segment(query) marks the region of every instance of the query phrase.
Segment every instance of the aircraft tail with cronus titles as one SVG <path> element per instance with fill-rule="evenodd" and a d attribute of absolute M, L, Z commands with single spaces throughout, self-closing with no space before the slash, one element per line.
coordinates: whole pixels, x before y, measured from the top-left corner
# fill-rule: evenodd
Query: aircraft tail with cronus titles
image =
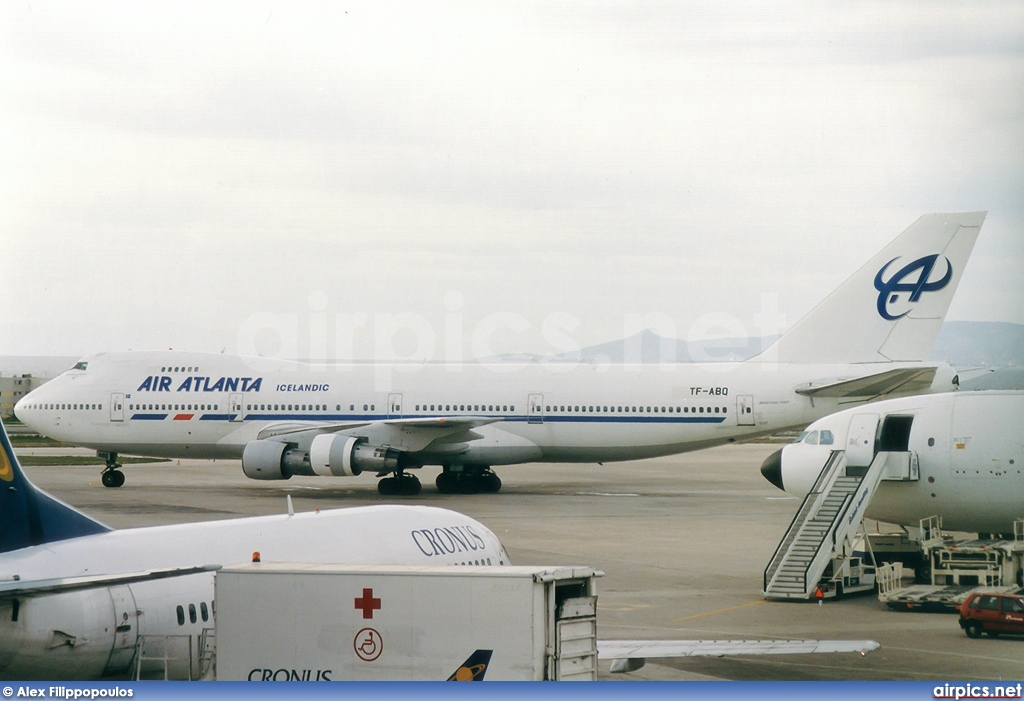
<path fill-rule="evenodd" d="M 809 313 L 794 325 L 753 362 L 824 363 L 916 362 L 928 359 L 987 212 L 925 214 L 921 217 Z"/>

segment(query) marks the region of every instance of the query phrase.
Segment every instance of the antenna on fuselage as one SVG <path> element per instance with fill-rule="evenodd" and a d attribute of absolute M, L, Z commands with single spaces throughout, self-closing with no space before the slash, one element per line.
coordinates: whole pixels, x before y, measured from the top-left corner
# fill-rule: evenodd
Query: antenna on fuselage
<path fill-rule="evenodd" d="M 290 494 L 286 495 L 287 509 L 287 513 L 290 517 L 294 515 L 294 509 L 292 499 Z"/>

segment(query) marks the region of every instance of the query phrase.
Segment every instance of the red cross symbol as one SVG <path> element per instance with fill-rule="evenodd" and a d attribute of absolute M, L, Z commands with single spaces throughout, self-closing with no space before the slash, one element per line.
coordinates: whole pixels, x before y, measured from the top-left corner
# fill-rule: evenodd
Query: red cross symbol
<path fill-rule="evenodd" d="M 354 599 L 355 609 L 362 609 L 363 619 L 373 619 L 373 611 L 381 609 L 381 599 L 373 597 L 373 593 L 372 588 L 364 588 L 362 591 L 362 597 Z"/>

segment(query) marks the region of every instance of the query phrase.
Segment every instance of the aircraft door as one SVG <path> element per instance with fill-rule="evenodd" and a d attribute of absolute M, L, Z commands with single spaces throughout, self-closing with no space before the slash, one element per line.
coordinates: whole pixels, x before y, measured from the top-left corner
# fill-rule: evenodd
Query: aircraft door
<path fill-rule="evenodd" d="M 402 405 L 402 393 L 393 393 L 389 394 L 388 403 L 388 418 L 400 418 L 403 416 Z"/>
<path fill-rule="evenodd" d="M 755 425 L 753 409 L 754 402 L 752 395 L 737 395 L 737 425 L 742 426 L 751 426 Z"/>
<path fill-rule="evenodd" d="M 230 421 L 239 422 L 244 419 L 244 412 L 243 395 L 239 393 L 231 393 L 229 399 L 229 405 L 230 409 L 229 413 L 230 417 Z"/>
<path fill-rule="evenodd" d="M 134 597 L 129 586 L 124 585 L 108 588 L 112 603 L 114 618 L 114 639 L 110 657 L 103 674 L 121 674 L 129 668 L 135 654 L 138 635 L 138 613 Z"/>
<path fill-rule="evenodd" d="M 543 394 L 536 393 L 528 395 L 527 408 L 527 419 L 528 423 L 533 423 L 540 424 L 544 422 L 544 405 Z"/>
<path fill-rule="evenodd" d="M 110 400 L 110 422 L 124 422 L 124 401 L 125 395 L 122 393 L 112 393 Z"/>
<path fill-rule="evenodd" d="M 875 457 L 875 443 L 879 419 L 879 414 L 857 414 L 852 417 L 847 439 L 846 452 L 847 465 L 851 467 L 868 467 Z"/>

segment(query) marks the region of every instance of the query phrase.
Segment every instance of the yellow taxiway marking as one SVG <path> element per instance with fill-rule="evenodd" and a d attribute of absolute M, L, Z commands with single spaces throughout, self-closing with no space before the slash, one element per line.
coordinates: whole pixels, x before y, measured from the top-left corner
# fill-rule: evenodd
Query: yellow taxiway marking
<path fill-rule="evenodd" d="M 718 614 L 753 606 L 765 604 L 766 600 L 759 600 L 731 607 L 679 618 L 672 619 L 672 622 L 678 622 L 685 621 Z"/>

